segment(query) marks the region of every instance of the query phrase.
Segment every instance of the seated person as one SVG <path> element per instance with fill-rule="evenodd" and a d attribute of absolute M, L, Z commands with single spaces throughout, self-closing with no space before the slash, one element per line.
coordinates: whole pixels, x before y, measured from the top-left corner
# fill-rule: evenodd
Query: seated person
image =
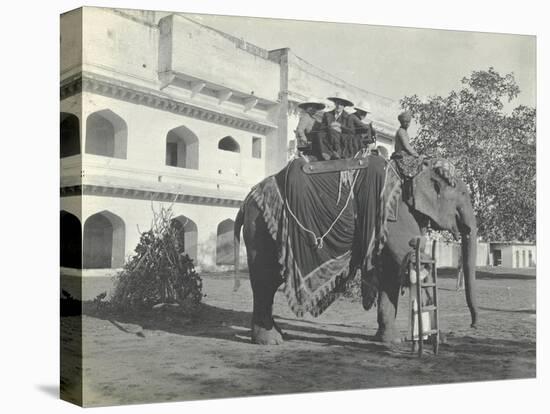
<path fill-rule="evenodd" d="M 325 104 L 315 101 L 309 101 L 299 104 L 298 107 L 302 110 L 295 132 L 297 143 L 297 150 L 306 155 L 316 155 L 314 148 L 316 146 L 317 136 L 321 128 L 322 116 L 322 111 L 325 107 Z"/>
<path fill-rule="evenodd" d="M 410 139 L 407 130 L 412 119 L 412 115 L 408 110 L 399 114 L 398 119 L 400 123 L 400 127 L 397 131 L 395 137 L 395 151 L 391 157 L 396 163 L 401 174 L 405 179 L 403 187 L 403 199 L 407 202 L 412 203 L 413 191 L 413 184 L 412 179 L 419 171 L 422 161 L 422 159 L 410 144 Z"/>
<path fill-rule="evenodd" d="M 410 139 L 407 130 L 410 125 L 412 118 L 410 111 L 406 111 L 401 113 L 398 117 L 400 123 L 400 127 L 397 131 L 395 137 L 395 153 L 401 153 L 401 155 L 410 155 L 414 157 L 419 157 L 418 153 L 414 150 L 410 144 Z"/>
<path fill-rule="evenodd" d="M 323 116 L 322 127 L 324 134 L 321 143 L 321 150 L 323 159 L 336 159 L 352 157 L 351 151 L 354 132 L 353 125 L 351 122 L 350 116 L 343 108 L 353 106 L 352 102 L 346 99 L 336 96 L 327 98 L 335 104 L 335 109 L 329 112 L 325 112 Z"/>
<path fill-rule="evenodd" d="M 354 153 L 356 153 L 361 150 L 369 151 L 369 149 L 373 149 L 376 139 L 376 132 L 373 127 L 371 122 L 367 122 L 367 116 L 371 111 L 367 103 L 360 102 L 358 105 L 355 105 L 355 113 L 351 115 L 355 132 Z"/>

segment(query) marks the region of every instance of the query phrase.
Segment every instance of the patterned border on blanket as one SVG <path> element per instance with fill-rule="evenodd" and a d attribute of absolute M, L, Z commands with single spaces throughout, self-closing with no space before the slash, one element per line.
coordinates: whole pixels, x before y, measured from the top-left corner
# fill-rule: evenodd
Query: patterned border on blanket
<path fill-rule="evenodd" d="M 280 191 L 274 176 L 270 176 L 252 188 L 250 195 L 261 211 L 269 233 L 277 245 L 278 261 L 281 267 L 280 274 L 282 280 L 285 284 L 283 290 L 292 311 L 298 317 L 302 317 L 308 312 L 315 317 L 319 315 L 325 310 L 344 292 L 343 284 L 350 281 L 349 274 L 350 251 L 345 253 L 322 264 L 304 277 L 294 258 L 291 244 L 288 235 L 289 220 Z M 401 195 L 401 181 L 399 175 L 394 172 L 388 173 L 391 168 L 386 168 L 386 173 L 383 190 L 381 196 L 381 226 L 380 233 L 377 238 L 380 243 L 369 242 L 369 255 L 373 253 L 373 249 L 376 243 L 377 250 L 374 254 L 379 254 L 387 238 L 387 221 L 389 216 L 397 212 L 397 202 Z M 322 283 L 314 288 L 307 286 L 308 279 L 320 276 Z"/>

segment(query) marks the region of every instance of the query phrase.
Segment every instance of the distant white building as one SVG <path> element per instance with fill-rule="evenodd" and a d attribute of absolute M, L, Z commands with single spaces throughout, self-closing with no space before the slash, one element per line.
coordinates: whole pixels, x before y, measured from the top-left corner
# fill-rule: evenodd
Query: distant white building
<path fill-rule="evenodd" d="M 536 267 L 536 246 L 534 243 L 510 241 L 506 242 L 491 242 L 490 245 L 489 261 L 492 266 L 499 266 L 511 268 L 521 268 Z"/>
<path fill-rule="evenodd" d="M 525 268 L 536 267 L 536 246 L 534 243 L 505 241 L 493 242 L 486 242 L 478 241 L 476 266 L 500 266 L 508 268 Z M 437 267 L 448 267 L 455 268 L 459 266 L 461 262 L 461 243 L 452 241 L 453 242 L 438 241 L 436 251 Z M 431 255 L 431 240 L 426 246 L 425 252 Z"/>
<path fill-rule="evenodd" d="M 85 7 L 61 15 L 61 184 L 62 267 L 77 268 L 82 264 L 87 274 L 108 274 L 121 267 L 138 242 L 140 232 L 150 228 L 153 208 L 172 204 L 176 219 L 184 227 L 186 250 L 203 270 L 215 270 L 232 262 L 233 220 L 243 199 L 253 185 L 285 166 L 298 117 L 298 104 L 312 97 L 325 97 L 339 93 L 355 102 L 364 101 L 370 104 L 379 141 L 391 154 L 399 109 L 396 102 L 355 87 L 306 62 L 288 49 L 268 51 L 196 22 L 181 14 Z M 81 240 L 83 244 L 83 263 L 74 254 Z"/>

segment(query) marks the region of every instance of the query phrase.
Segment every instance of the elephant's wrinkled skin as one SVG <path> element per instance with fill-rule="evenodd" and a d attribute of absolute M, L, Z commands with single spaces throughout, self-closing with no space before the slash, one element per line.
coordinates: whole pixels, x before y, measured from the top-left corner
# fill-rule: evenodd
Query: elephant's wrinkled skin
<path fill-rule="evenodd" d="M 477 323 L 477 312 L 475 278 L 475 269 L 477 245 L 477 227 L 469 194 L 466 185 L 459 179 L 454 187 L 450 185 L 432 169 L 426 168 L 415 180 L 414 194 L 415 206 L 414 210 L 401 200 L 397 221 L 388 223 L 388 238 L 382 253 L 382 273 L 379 281 L 377 313 L 378 327 L 377 338 L 384 342 L 392 342 L 400 340 L 395 324 L 401 280 L 399 269 L 404 257 L 411 249 L 409 243 L 411 239 L 423 235 L 430 220 L 433 228 L 450 231 L 457 238 L 461 235 L 466 298 L 471 316 L 471 326 L 475 327 Z M 268 345 L 283 343 L 282 334 L 272 318 L 272 307 L 274 296 L 281 283 L 277 258 L 277 247 L 269 234 L 261 213 L 252 198 L 248 197 L 235 220 L 236 257 L 237 261 L 241 226 L 246 247 L 250 278 L 253 294 L 252 342 Z"/>

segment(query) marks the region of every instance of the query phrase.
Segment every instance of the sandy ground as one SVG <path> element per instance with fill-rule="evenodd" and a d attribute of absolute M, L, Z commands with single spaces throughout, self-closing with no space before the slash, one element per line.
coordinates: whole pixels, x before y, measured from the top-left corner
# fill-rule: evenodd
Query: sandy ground
<path fill-rule="evenodd" d="M 475 331 L 469 327 L 469 316 L 463 292 L 456 292 L 454 279 L 440 279 L 441 328 L 446 333 L 447 341 L 441 345 L 439 355 L 433 355 L 430 347 L 422 359 L 410 352 L 410 344 L 386 346 L 371 339 L 376 330 L 376 311 L 364 312 L 360 303 L 347 299 L 340 299 L 318 318 L 297 319 L 291 312 L 282 293 L 277 293 L 274 311 L 277 321 L 285 332 L 285 343 L 279 346 L 263 347 L 251 344 L 249 333 L 252 299 L 249 283 L 245 279 L 237 292 L 232 292 L 233 280 L 227 275 L 204 275 L 204 303 L 198 322 L 164 315 L 154 318 L 115 320 L 90 316 L 83 317 L 83 377 L 84 405 L 91 406 L 259 395 L 413 385 L 535 377 L 535 280 L 508 274 L 498 278 L 486 278 L 482 275 L 479 279 L 480 325 Z M 406 295 L 401 297 L 398 325 L 404 337 L 408 332 L 407 309 L 408 299 Z M 69 327 L 75 317 L 62 318 L 62 323 Z"/>

